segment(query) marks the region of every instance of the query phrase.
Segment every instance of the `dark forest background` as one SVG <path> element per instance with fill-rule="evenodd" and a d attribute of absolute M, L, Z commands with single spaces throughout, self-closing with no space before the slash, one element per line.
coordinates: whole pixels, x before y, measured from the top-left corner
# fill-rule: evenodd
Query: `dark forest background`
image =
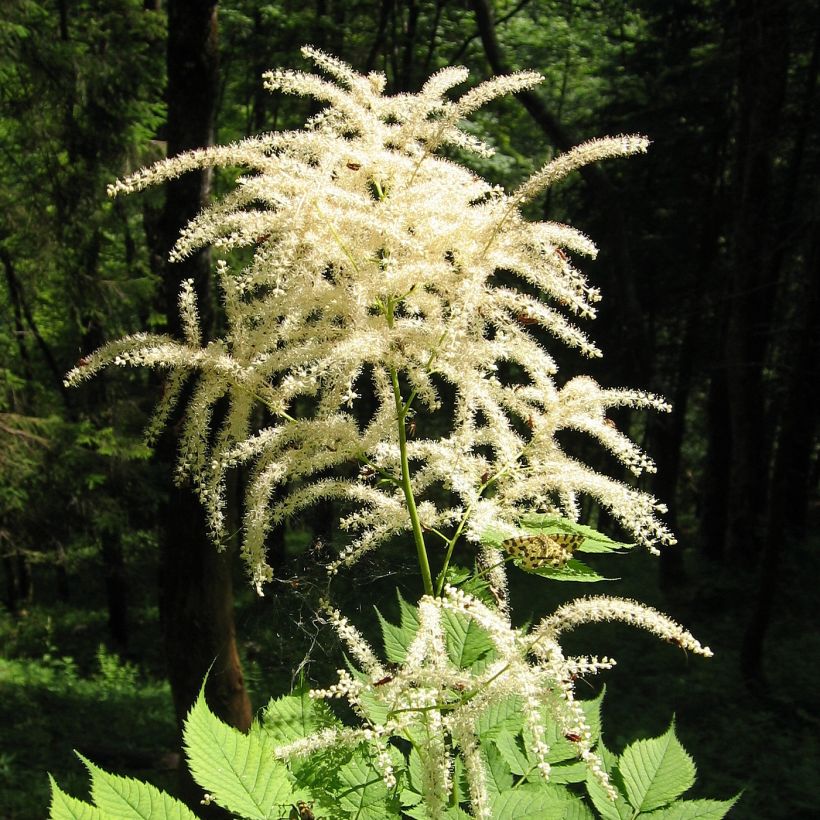
<path fill-rule="evenodd" d="M 110 201 L 104 190 L 113 179 L 167 154 L 268 130 L 297 127 L 312 111 L 308 102 L 263 92 L 260 76 L 271 67 L 306 67 L 297 49 L 310 42 L 365 70 L 384 70 L 390 92 L 416 90 L 431 72 L 454 63 L 468 66 L 472 82 L 520 68 L 534 68 L 547 78 L 538 89 L 495 103 L 476 117 L 476 127 L 499 151 L 474 166 L 491 179 L 512 187 L 550 156 L 590 137 L 640 131 L 654 141 L 649 156 L 592 167 L 536 202 L 531 216 L 569 222 L 594 237 L 602 253 L 582 266 L 604 295 L 599 319 L 588 329 L 606 354 L 591 372 L 604 385 L 641 386 L 666 395 L 676 408 L 669 417 L 618 417 L 651 452 L 660 468 L 645 486 L 666 502 L 680 543 L 658 559 L 636 554 L 602 570 L 624 578 L 606 589 L 657 605 L 684 623 L 717 652 L 714 661 L 692 659 L 623 628 L 591 627 L 578 635 L 579 645 L 620 660 L 608 683 L 604 727 L 610 747 L 662 732 L 675 712 L 679 734 L 699 765 L 701 795 L 723 799 L 745 791 L 732 817 L 811 818 L 820 811 L 817 618 L 820 367 L 820 5 L 787 0 L 284 0 L 4 0 L 0 24 L 0 547 L 0 817 L 42 818 L 48 801 L 47 769 L 71 792 L 83 794 L 84 773 L 71 748 L 118 772 L 146 778 L 199 802 L 177 753 L 176 729 L 215 657 L 208 698 L 221 716 L 244 728 L 269 696 L 288 690 L 299 662 L 309 679 L 326 681 L 339 662 L 339 650 L 313 617 L 315 592 L 323 581 L 311 544 L 335 538 L 328 508 L 293 522 L 270 539 L 279 575 L 263 600 L 251 595 L 237 561 L 207 543 L 201 512 L 188 489 L 172 487 L 173 436 L 149 451 L 140 437 L 162 384 L 148 373 L 111 373 L 69 393 L 63 374 L 103 341 L 145 328 L 177 330 L 176 292 L 182 278 L 195 278 L 211 334 L 222 321 L 207 253 L 171 267 L 166 253 L 184 222 L 231 182 L 225 175 L 195 174 L 145 194 Z M 399 545 L 364 567 L 355 584 L 340 580 L 336 591 L 362 626 L 372 623 L 373 602 L 389 612 L 396 582 L 416 596 L 410 560 Z M 589 589 L 523 582 L 513 592 L 522 619 Z M 591 366 L 563 355 L 562 376 Z M 590 508 L 589 517 L 607 528 L 603 515 Z"/>

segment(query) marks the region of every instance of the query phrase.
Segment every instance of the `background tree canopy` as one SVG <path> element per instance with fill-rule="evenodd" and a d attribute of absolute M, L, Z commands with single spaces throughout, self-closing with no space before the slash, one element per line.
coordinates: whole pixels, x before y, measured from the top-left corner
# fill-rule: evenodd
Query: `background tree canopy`
<path fill-rule="evenodd" d="M 153 192 L 111 201 L 104 188 L 117 177 L 168 154 L 269 130 L 297 127 L 313 112 L 306 101 L 264 92 L 260 74 L 271 67 L 305 67 L 298 48 L 309 42 L 364 70 L 384 70 L 391 93 L 415 89 L 441 66 L 464 64 L 475 81 L 520 68 L 534 68 L 546 77 L 542 86 L 490 105 L 476 119 L 479 136 L 498 149 L 475 169 L 509 189 L 549 157 L 591 136 L 644 132 L 654 143 L 647 157 L 587 170 L 530 205 L 536 217 L 571 222 L 594 238 L 602 253 L 583 266 L 604 296 L 598 321 L 588 329 L 605 353 L 592 373 L 604 386 L 639 385 L 668 396 L 676 412 L 647 421 L 625 412 L 611 420 L 644 442 L 660 468 L 645 486 L 666 502 L 679 543 L 658 561 L 634 555 L 613 591 L 656 603 L 709 642 L 718 657 L 698 666 L 629 635 L 605 707 L 610 747 L 664 731 L 674 710 L 683 741 L 699 763 L 702 794 L 725 797 L 746 789 L 732 816 L 762 818 L 813 816 L 819 760 L 815 674 L 820 638 L 809 630 L 818 575 L 818 409 L 820 405 L 820 106 L 818 102 L 820 8 L 786 0 L 460 0 L 321 0 L 268 4 L 254 0 L 7 0 L 0 29 L 0 548 L 3 582 L 0 672 L 0 806 L 8 818 L 41 817 L 47 802 L 47 769 L 78 794 L 85 774 L 70 756 L 73 746 L 106 767 L 126 769 L 199 801 L 176 756 L 176 729 L 215 658 L 209 700 L 218 715 L 243 728 L 261 701 L 290 687 L 292 658 L 306 658 L 302 672 L 319 681 L 340 662 L 338 646 L 311 619 L 323 575 L 314 544 L 334 540 L 333 509 L 317 510 L 270 536 L 279 578 L 265 599 L 254 599 L 235 560 L 217 554 L 205 537 L 202 514 L 188 489 L 171 487 L 172 437 L 148 449 L 141 436 L 162 385 L 140 373 L 110 374 L 75 392 L 63 388 L 63 374 L 103 341 L 145 328 L 176 330 L 176 293 L 181 279 L 194 278 L 208 330 L 221 326 L 207 253 L 170 266 L 166 254 L 181 226 L 230 181 L 224 173 L 191 175 Z M 397 545 L 371 561 L 368 599 L 375 601 L 412 559 Z M 533 614 L 575 593 L 538 589 Z M 566 353 L 558 361 L 566 379 L 578 364 Z M 616 627 L 599 627 L 603 641 L 621 641 Z M 614 527 L 591 505 L 587 520 Z"/>

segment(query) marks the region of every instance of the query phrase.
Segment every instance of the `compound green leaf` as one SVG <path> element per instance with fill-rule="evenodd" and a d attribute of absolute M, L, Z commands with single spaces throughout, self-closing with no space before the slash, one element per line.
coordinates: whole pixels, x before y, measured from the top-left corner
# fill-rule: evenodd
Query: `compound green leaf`
<path fill-rule="evenodd" d="M 107 820 L 197 820 L 188 807 L 153 786 L 134 779 L 113 775 L 105 772 L 80 755 L 78 755 L 91 775 L 92 783 L 91 789 L 92 797 L 102 816 Z"/>
<path fill-rule="evenodd" d="M 49 775 L 51 787 L 51 800 L 49 820 L 106 820 L 99 809 L 89 804 L 70 796 L 61 790 L 51 775 Z"/>
<path fill-rule="evenodd" d="M 524 720 L 519 697 L 511 695 L 498 702 L 493 702 L 481 713 L 476 722 L 476 732 L 483 742 L 492 739 L 502 732 L 510 732 L 514 734 L 521 730 Z"/>
<path fill-rule="evenodd" d="M 638 741 L 632 744 L 624 751 L 619 760 L 618 769 L 623 779 L 629 801 L 634 808 L 642 812 L 648 812 L 669 804 L 695 783 L 695 764 L 674 735 L 674 721 L 668 731 L 659 738 Z"/>
<path fill-rule="evenodd" d="M 577 559 L 571 559 L 563 567 L 557 568 L 552 568 L 547 566 L 525 571 L 544 577 L 560 581 L 570 581 L 591 583 L 616 579 L 602 576 L 590 567 Z"/>
<path fill-rule="evenodd" d="M 499 731 L 493 736 L 492 741 L 498 749 L 513 774 L 520 776 L 528 774 L 536 764 L 528 755 L 520 737 L 510 731 Z"/>
<path fill-rule="evenodd" d="M 383 818 L 400 816 L 397 799 L 391 796 L 381 774 L 364 754 L 356 753 L 339 771 L 341 783 L 341 790 L 338 797 L 339 808 L 358 820 L 379 820 Z"/>
<path fill-rule="evenodd" d="M 402 628 L 415 634 L 418 630 L 419 626 L 418 611 L 416 607 L 406 601 L 397 590 L 400 609 L 400 623 Z"/>
<path fill-rule="evenodd" d="M 564 788 L 547 784 L 526 784 L 494 795 L 491 800 L 491 814 L 494 820 L 550 820 L 573 820 L 590 817 L 590 814 L 583 814 L 584 808 L 581 801 Z"/>
<path fill-rule="evenodd" d="M 380 612 L 375 610 L 381 626 L 382 635 L 386 658 L 391 663 L 402 665 L 406 656 L 407 648 L 415 635 L 415 632 L 411 632 L 384 619 Z"/>
<path fill-rule="evenodd" d="M 561 517 L 543 514 L 530 514 L 521 517 L 521 523 L 524 528 L 533 532 L 541 532 L 547 534 L 564 532 L 574 534 L 583 535 L 586 540 L 578 547 L 578 551 L 593 553 L 604 553 L 629 549 L 636 546 L 632 543 L 618 542 L 590 527 Z"/>
<path fill-rule="evenodd" d="M 613 803 L 600 783 L 591 772 L 587 772 L 586 785 L 587 792 L 595 808 L 604 820 L 631 820 L 634 816 L 634 811 L 623 795 L 623 785 L 616 768 L 617 764 L 617 757 L 600 742 L 596 750 L 604 764 L 604 769 L 610 777 L 610 781 L 617 793 L 617 798 Z"/>
<path fill-rule="evenodd" d="M 588 766 L 583 760 L 571 763 L 566 763 L 555 765 L 551 767 L 549 782 L 556 784 L 581 783 L 585 781 L 588 773 Z"/>
<path fill-rule="evenodd" d="M 282 809 L 305 797 L 293 793 L 286 766 L 274 758 L 275 743 L 269 733 L 255 723 L 247 735 L 219 720 L 209 709 L 205 700 L 203 688 L 186 718 L 183 736 L 191 772 L 196 782 L 221 806 L 249 820 L 265 820 L 282 815 Z"/>
<path fill-rule="evenodd" d="M 472 816 L 459 807 L 449 806 L 441 816 L 442 820 L 473 820 Z M 430 820 L 430 812 L 422 805 L 418 805 L 409 809 L 405 809 L 402 813 L 402 817 L 408 817 L 414 820 Z"/>
<path fill-rule="evenodd" d="M 513 785 L 513 775 L 501 752 L 493 744 L 485 744 L 482 748 L 487 777 L 487 786 L 491 794 L 497 794 L 511 789 Z"/>
<path fill-rule="evenodd" d="M 720 820 L 726 815 L 736 802 L 738 798 L 726 801 L 702 800 L 691 800 L 679 801 L 666 808 L 643 815 L 654 820 Z"/>
<path fill-rule="evenodd" d="M 574 743 L 564 737 L 554 720 L 549 717 L 545 727 L 545 738 L 550 748 L 547 759 L 551 763 L 557 763 L 578 758 L 578 748 Z M 579 700 L 578 704 L 582 708 L 591 733 L 591 745 L 595 745 L 600 736 L 601 726 L 601 708 L 605 689 L 602 690 L 596 698 L 588 700 Z"/>
<path fill-rule="evenodd" d="M 311 699 L 306 689 L 292 694 L 273 699 L 268 703 L 263 716 L 263 725 L 276 745 L 282 745 L 308 736 L 321 729 L 338 725 L 338 721 L 325 704 Z"/>
<path fill-rule="evenodd" d="M 445 611 L 442 614 L 442 623 L 445 632 L 447 652 L 453 664 L 463 669 L 468 669 L 477 661 L 493 650 L 493 644 L 486 632 L 474 620 L 460 613 Z"/>

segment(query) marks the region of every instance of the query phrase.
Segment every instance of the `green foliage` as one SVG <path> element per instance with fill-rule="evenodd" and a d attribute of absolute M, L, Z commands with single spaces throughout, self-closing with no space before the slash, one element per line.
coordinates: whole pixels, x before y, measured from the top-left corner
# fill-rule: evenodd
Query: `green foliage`
<path fill-rule="evenodd" d="M 315 817 L 366 820 L 406 816 L 423 820 L 429 816 L 422 794 L 426 749 L 423 733 L 412 729 L 397 736 L 386 746 L 348 731 L 323 701 L 313 699 L 305 688 L 272 700 L 246 735 L 219 720 L 206 705 L 203 688 L 185 723 L 184 738 L 190 769 L 207 802 L 212 802 L 247 820 L 270 820 L 298 816 L 300 807 L 308 807 Z M 600 741 L 603 691 L 597 698 L 579 702 L 611 783 L 616 787 L 614 802 L 578 755 L 577 746 L 550 720 L 544 725 L 551 769 L 549 782 L 542 781 L 519 699 L 513 696 L 482 711 L 475 724 L 493 819 L 550 818 L 565 820 L 626 820 L 641 816 L 669 820 L 720 820 L 735 801 L 679 800 L 695 781 L 694 765 L 675 736 L 673 725 L 662 737 L 634 742 L 617 758 Z M 66 795 L 52 779 L 51 820 L 95 820 L 102 817 L 184 820 L 195 817 L 188 809 L 154 787 L 106 773 L 81 757 L 92 778 L 91 804 Z M 482 669 L 493 656 L 493 645 L 486 633 L 471 619 L 452 615 L 444 626 L 447 656 L 464 669 Z M 400 598 L 401 621 L 397 626 L 379 616 L 387 653 L 393 662 L 400 664 L 419 627 L 417 610 Z M 464 776 L 465 764 L 460 755 L 455 758 L 452 798 L 441 817 L 467 818 L 470 799 Z M 364 721 L 376 721 L 378 705 L 361 698 Z M 388 783 L 379 755 L 387 750 L 394 778 Z M 326 731 L 336 732 L 337 742 L 324 745 L 321 739 Z M 281 748 L 302 744 L 301 751 L 282 754 Z M 577 790 L 585 782 L 586 797 Z"/>
<path fill-rule="evenodd" d="M 683 820 L 687 818 L 702 818 L 706 820 L 719 820 L 727 814 L 738 798 L 726 801 L 700 800 L 680 800 L 681 795 L 695 784 L 695 765 L 676 737 L 673 723 L 665 734 L 655 739 L 634 741 L 617 759 L 602 743 L 599 747 L 606 770 L 617 790 L 615 801 L 606 795 L 599 783 L 589 776 L 586 780 L 586 787 L 591 800 L 603 820 L 633 820 L 638 817 L 648 817 L 666 820 Z"/>
<path fill-rule="evenodd" d="M 255 724 L 246 735 L 220 721 L 210 712 L 205 702 L 204 687 L 186 719 L 184 740 L 190 771 L 197 782 L 210 792 L 213 800 L 236 814 L 255 820 L 263 820 L 278 815 L 277 809 L 294 803 L 295 798 L 286 767 L 274 759 L 273 752 L 275 743 L 270 734 Z"/>
<path fill-rule="evenodd" d="M 185 805 L 149 784 L 142 783 L 134 779 L 119 777 L 105 772 L 78 754 L 90 773 L 93 805 L 82 803 L 62 793 L 52 781 L 53 795 L 49 820 L 95 820 L 99 818 L 117 818 L 121 820 L 150 820 L 155 817 L 164 820 L 195 820 L 195 816 Z"/>
<path fill-rule="evenodd" d="M 695 779 L 695 766 L 691 758 L 684 750 L 675 736 L 674 723 L 664 737 L 650 741 L 638 741 L 627 748 L 621 756 L 619 763 L 619 771 L 624 782 L 629 802 L 641 812 L 648 812 L 666 805 L 692 786 Z"/>

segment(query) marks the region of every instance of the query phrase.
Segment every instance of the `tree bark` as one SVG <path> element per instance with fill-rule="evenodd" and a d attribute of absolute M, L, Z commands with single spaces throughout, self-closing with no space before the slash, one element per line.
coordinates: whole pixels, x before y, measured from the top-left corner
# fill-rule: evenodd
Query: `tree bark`
<path fill-rule="evenodd" d="M 218 552 L 205 533 L 204 517 L 190 487 L 172 487 L 165 510 L 160 562 L 160 616 L 177 723 L 182 723 L 210 669 L 206 693 L 211 708 L 222 719 L 243 731 L 251 724 L 251 706 L 245 686 L 236 643 L 230 555 Z M 169 0 L 168 5 L 168 156 L 213 144 L 218 68 L 216 0 Z M 204 336 L 209 334 L 213 321 L 209 254 L 203 251 L 173 266 L 164 262 L 181 228 L 207 204 L 210 194 L 211 170 L 193 172 L 169 183 L 158 229 L 163 275 L 165 307 L 170 332 L 180 334 L 177 301 L 181 280 L 192 279 L 198 296 Z M 197 807 L 203 795 L 186 770 L 181 773 L 181 796 Z M 166 440 L 164 451 L 169 476 L 173 471 L 174 446 Z"/>
<path fill-rule="evenodd" d="M 788 360 L 791 367 L 773 467 L 765 545 L 761 558 L 758 593 L 754 609 L 745 633 L 741 653 L 741 671 L 749 684 L 758 684 L 762 681 L 764 640 L 770 623 L 777 592 L 783 551 L 792 546 L 803 537 L 810 486 L 812 447 L 820 418 L 820 263 L 820 223 L 810 223 L 811 246 L 804 268 L 804 287 L 799 295 L 799 314 L 792 329 L 794 344 Z"/>
<path fill-rule="evenodd" d="M 761 515 L 765 509 L 769 453 L 767 443 L 763 375 L 777 285 L 777 272 L 772 269 L 774 231 L 783 226 L 773 225 L 771 209 L 774 191 L 773 173 L 788 69 L 787 21 L 784 4 L 767 0 L 737 3 L 738 81 L 739 128 L 737 138 L 736 190 L 734 207 L 735 221 L 732 230 L 732 262 L 725 354 L 728 405 L 731 441 L 726 541 L 728 554 L 735 556 L 759 552 L 762 528 Z"/>
<path fill-rule="evenodd" d="M 784 330 L 776 335 L 785 338 L 778 360 L 783 378 L 783 392 L 777 413 L 772 413 L 776 434 L 768 498 L 769 506 L 759 572 L 758 594 L 744 637 L 741 654 L 741 668 L 748 684 L 758 687 L 763 684 L 763 649 L 778 591 L 783 551 L 794 546 L 804 538 L 808 507 L 811 495 L 812 449 L 820 419 L 820 230 L 816 215 L 818 205 L 816 197 L 817 171 L 811 164 L 804 164 L 807 142 L 817 125 L 816 95 L 820 70 L 820 16 L 816 12 L 812 19 L 815 34 L 794 131 L 794 143 L 785 184 L 782 215 L 784 227 L 792 236 L 792 242 L 778 245 L 773 255 L 773 275 L 779 274 L 788 252 L 793 254 L 793 263 L 787 267 L 793 275 L 780 283 L 786 294 L 789 308 Z M 815 216 L 806 219 L 795 229 L 794 222 L 801 220 L 802 213 Z M 808 203 L 801 194 L 809 193 Z"/>

